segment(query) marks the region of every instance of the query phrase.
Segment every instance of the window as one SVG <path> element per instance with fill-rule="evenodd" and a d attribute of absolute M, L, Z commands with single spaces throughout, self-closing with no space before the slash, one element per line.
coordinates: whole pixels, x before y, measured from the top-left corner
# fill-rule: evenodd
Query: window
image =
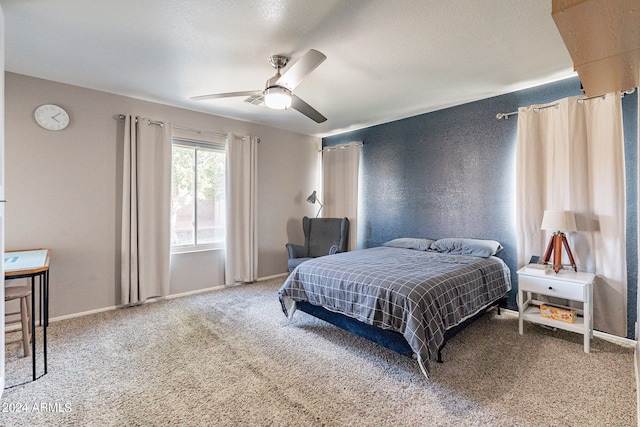
<path fill-rule="evenodd" d="M 172 204 L 171 227 L 171 243 L 173 252 L 218 248 L 224 248 L 225 227 L 225 145 L 221 143 L 216 143 L 179 138 L 174 137 L 172 155 Z"/>

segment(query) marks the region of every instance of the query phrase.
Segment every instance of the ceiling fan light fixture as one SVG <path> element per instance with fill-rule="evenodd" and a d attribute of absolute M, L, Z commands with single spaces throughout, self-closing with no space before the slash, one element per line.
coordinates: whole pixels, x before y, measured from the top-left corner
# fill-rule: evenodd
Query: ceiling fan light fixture
<path fill-rule="evenodd" d="M 231 97 L 248 96 L 243 102 L 263 106 L 271 109 L 286 110 L 290 108 L 295 110 L 317 123 L 323 123 L 328 119 L 300 98 L 292 93 L 302 80 L 325 60 L 326 56 L 317 50 L 311 49 L 282 74 L 281 70 L 288 64 L 289 58 L 283 55 L 272 55 L 268 60 L 276 70 L 276 74 L 268 79 L 263 87 L 267 89 L 212 94 L 190 97 L 194 100 L 205 100 Z"/>
<path fill-rule="evenodd" d="M 288 109 L 291 105 L 292 102 L 291 91 L 284 87 L 278 86 L 272 86 L 265 89 L 264 94 L 264 102 L 267 107 L 273 109 L 277 109 L 281 110 Z"/>

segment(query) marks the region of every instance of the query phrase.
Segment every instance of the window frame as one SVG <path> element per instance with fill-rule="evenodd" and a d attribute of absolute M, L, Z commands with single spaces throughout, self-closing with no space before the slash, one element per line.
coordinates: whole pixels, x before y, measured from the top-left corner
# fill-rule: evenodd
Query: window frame
<path fill-rule="evenodd" d="M 171 253 L 182 253 L 215 250 L 225 250 L 226 241 L 200 244 L 197 243 L 198 223 L 198 196 L 197 168 L 198 162 L 198 150 L 203 150 L 216 152 L 225 155 L 225 169 L 226 167 L 226 143 L 190 138 L 173 134 L 172 139 L 172 164 L 171 169 L 172 183 L 174 174 L 173 163 L 173 147 L 191 148 L 194 149 L 194 154 L 192 171 L 193 187 L 193 224 L 194 244 L 177 245 L 171 244 Z M 225 200 L 226 198 L 226 187 L 225 189 Z M 172 228 L 175 225 L 171 224 Z"/>

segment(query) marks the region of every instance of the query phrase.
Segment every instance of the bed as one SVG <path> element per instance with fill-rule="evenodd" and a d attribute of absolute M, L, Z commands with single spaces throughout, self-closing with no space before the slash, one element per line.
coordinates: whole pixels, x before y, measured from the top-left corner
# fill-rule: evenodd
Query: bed
<path fill-rule="evenodd" d="M 289 319 L 299 309 L 377 342 L 396 351 L 415 356 L 424 375 L 428 377 L 429 361 L 437 357 L 451 332 L 504 298 L 511 288 L 510 270 L 504 262 L 494 255 L 502 248 L 498 242 L 487 240 L 448 238 L 435 241 L 427 239 L 400 238 L 387 242 L 383 246 L 326 256 L 304 262 L 293 271 L 279 290 L 279 297 L 283 311 Z"/>

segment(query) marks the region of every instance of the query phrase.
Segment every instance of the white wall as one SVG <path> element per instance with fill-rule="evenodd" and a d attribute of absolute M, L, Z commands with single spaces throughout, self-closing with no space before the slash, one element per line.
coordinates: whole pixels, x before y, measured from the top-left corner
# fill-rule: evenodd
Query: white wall
<path fill-rule="evenodd" d="M 302 243 L 301 216 L 315 214 L 312 206 L 305 202 L 306 197 L 317 185 L 317 152 L 321 144 L 321 139 L 254 124 L 11 73 L 6 73 L 6 246 L 7 250 L 43 247 L 52 248 L 50 311 L 52 318 L 119 305 L 119 265 L 122 165 L 122 145 L 118 136 L 122 129 L 122 121 L 117 119 L 118 114 L 136 114 L 190 128 L 256 136 L 260 138 L 258 168 L 258 237 L 259 277 L 267 277 L 287 272 L 287 257 L 284 245 L 289 241 Z M 176 294 L 223 284 L 223 251 L 212 251 L 172 256 L 171 293 Z M 47 131 L 38 126 L 33 117 L 34 108 L 46 103 L 59 104 L 71 115 L 71 124 L 62 131 Z"/>

